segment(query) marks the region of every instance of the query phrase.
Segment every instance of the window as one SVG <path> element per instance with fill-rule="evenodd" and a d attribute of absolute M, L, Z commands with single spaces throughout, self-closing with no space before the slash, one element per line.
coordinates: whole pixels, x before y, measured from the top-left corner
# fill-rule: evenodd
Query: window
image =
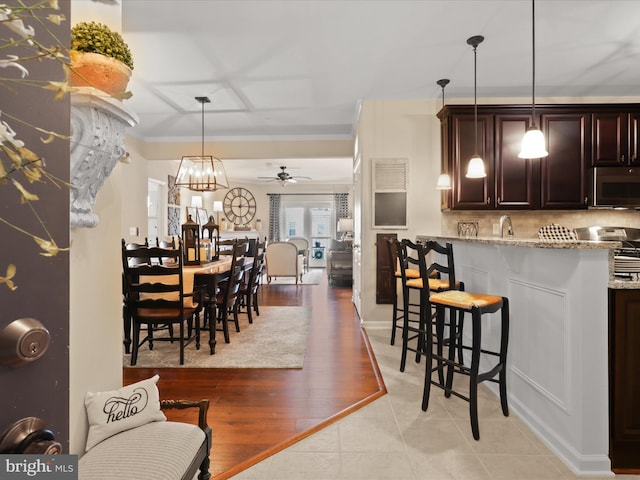
<path fill-rule="evenodd" d="M 285 207 L 284 212 L 284 219 L 285 217 L 284 225 L 285 227 L 284 238 L 299 237 L 304 237 L 305 235 L 304 221 L 305 211 L 304 207 Z"/>
<path fill-rule="evenodd" d="M 407 194 L 409 177 L 408 172 L 408 159 L 394 159 L 385 158 L 373 160 L 372 188 L 373 216 L 372 220 L 373 228 L 407 228 Z"/>
<path fill-rule="evenodd" d="M 282 220 L 281 227 L 281 239 L 285 240 L 294 237 L 301 237 L 309 240 L 310 266 L 326 266 L 325 252 L 334 236 L 335 225 L 334 204 L 332 196 L 322 195 L 305 196 L 290 195 L 282 198 L 281 216 Z"/>

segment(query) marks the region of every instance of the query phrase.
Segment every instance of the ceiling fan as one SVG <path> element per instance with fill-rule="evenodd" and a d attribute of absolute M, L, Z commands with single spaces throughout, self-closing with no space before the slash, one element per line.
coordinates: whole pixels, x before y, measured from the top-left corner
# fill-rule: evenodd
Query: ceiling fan
<path fill-rule="evenodd" d="M 294 177 L 287 172 L 286 171 L 287 166 L 280 166 L 281 172 L 278 172 L 275 177 L 258 177 L 258 179 L 269 181 L 276 181 L 280 183 L 280 185 L 285 186 L 291 183 L 297 183 L 297 181 L 301 179 L 306 180 L 311 180 L 311 177 L 302 176 L 298 176 Z"/>

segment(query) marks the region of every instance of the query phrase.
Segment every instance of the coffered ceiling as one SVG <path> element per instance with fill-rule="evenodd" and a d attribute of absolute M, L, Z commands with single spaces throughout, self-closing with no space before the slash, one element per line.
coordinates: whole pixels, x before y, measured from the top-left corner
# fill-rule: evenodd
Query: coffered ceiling
<path fill-rule="evenodd" d="M 201 133 L 201 107 L 194 96 L 209 96 L 212 102 L 205 107 L 206 140 L 294 140 L 351 139 L 359 103 L 365 99 L 439 98 L 442 92 L 436 82 L 439 78 L 451 78 L 446 97 L 473 99 L 473 50 L 465 41 L 470 35 L 485 35 L 485 40 L 478 48 L 478 99 L 487 104 L 492 97 L 530 97 L 532 72 L 531 0 L 318 1 L 314 0 L 209 1 L 205 0 L 123 0 L 123 35 L 134 53 L 135 66 L 131 89 L 135 95 L 126 103 L 140 116 L 140 124 L 129 133 L 146 141 L 197 140 Z M 538 97 L 590 97 L 605 96 L 640 97 L 640 1 L 536 0 L 536 93 Z"/>

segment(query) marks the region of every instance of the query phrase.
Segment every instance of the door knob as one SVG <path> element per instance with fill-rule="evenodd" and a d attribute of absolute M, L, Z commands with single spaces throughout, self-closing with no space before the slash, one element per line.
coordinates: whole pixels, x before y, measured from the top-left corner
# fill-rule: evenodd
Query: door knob
<path fill-rule="evenodd" d="M 5 431 L 0 438 L 0 454 L 36 454 L 47 455 L 60 454 L 62 450 L 61 444 L 56 441 L 53 433 L 40 418 L 32 417 L 26 417 L 16 422 Z"/>

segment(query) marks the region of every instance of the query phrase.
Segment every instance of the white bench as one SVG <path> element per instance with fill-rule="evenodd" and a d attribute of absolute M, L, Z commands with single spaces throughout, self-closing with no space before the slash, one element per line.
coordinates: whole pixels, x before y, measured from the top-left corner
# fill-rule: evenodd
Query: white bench
<path fill-rule="evenodd" d="M 106 439 L 94 446 L 78 460 L 79 480 L 139 480 L 145 478 L 157 480 L 192 480 L 199 469 L 198 480 L 209 480 L 211 476 L 209 472 L 211 441 L 211 429 L 207 424 L 208 400 L 194 401 L 178 400 L 180 401 L 162 400 L 160 404 L 162 410 L 172 409 L 199 408 L 198 426 L 186 423 L 167 421 L 155 421 L 121 432 Z"/>

